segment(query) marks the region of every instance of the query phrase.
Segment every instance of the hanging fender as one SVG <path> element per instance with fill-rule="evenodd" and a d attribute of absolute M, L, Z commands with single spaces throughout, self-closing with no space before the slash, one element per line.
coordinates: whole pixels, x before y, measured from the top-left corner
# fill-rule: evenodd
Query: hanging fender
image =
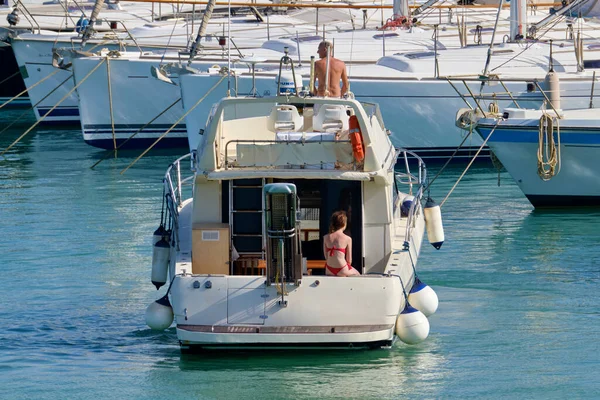
<path fill-rule="evenodd" d="M 365 157 L 362 134 L 357 117 L 353 115 L 349 117 L 349 137 L 351 141 L 353 152 L 354 159 L 358 162 L 362 162 Z"/>

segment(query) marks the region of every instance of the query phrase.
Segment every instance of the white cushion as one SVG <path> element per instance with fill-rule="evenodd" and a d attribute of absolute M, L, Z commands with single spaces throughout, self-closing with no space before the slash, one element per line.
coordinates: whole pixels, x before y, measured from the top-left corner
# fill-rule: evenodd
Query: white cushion
<path fill-rule="evenodd" d="M 283 131 L 298 131 L 302 129 L 303 119 L 300 115 L 296 107 L 292 105 L 277 105 L 273 107 L 268 120 L 268 129 L 274 132 Z"/>
<path fill-rule="evenodd" d="M 349 126 L 349 118 L 346 112 L 345 106 L 341 105 L 323 104 L 318 109 L 313 118 L 313 127 L 315 131 L 334 132 L 348 130 Z"/>

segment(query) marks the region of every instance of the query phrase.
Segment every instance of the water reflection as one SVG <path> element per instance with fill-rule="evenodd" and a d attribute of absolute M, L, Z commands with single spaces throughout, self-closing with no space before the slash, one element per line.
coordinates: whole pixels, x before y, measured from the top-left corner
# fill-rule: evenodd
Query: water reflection
<path fill-rule="evenodd" d="M 345 351 L 334 350 L 262 351 L 227 353 L 182 354 L 178 357 L 168 357 L 155 364 L 150 371 L 149 381 L 160 385 L 169 381 L 170 386 L 181 388 L 181 381 L 188 381 L 188 388 L 202 398 L 226 397 L 231 398 L 256 395 L 265 398 L 319 398 L 340 397 L 347 398 L 360 397 L 387 398 L 403 395 L 425 395 L 435 397 L 440 394 L 434 382 L 441 382 L 447 373 L 444 367 L 447 362 L 434 341 L 417 346 L 408 346 L 398 343 L 390 349 Z M 177 367 L 178 372 L 172 368 Z"/>
<path fill-rule="evenodd" d="M 545 279 L 564 282 L 575 281 L 582 279 L 598 279 L 600 256 L 597 251 L 600 240 L 600 232 L 597 228 L 600 221 L 600 210 L 580 209 L 571 210 L 537 210 L 530 213 L 523 221 L 515 235 L 515 239 L 519 244 L 517 249 L 520 253 L 520 265 L 514 272 L 531 271 L 543 272 Z"/>

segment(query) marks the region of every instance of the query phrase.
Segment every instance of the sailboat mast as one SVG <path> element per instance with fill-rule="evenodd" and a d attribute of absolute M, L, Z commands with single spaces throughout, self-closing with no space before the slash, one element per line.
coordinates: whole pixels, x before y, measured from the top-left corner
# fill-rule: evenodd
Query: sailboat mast
<path fill-rule="evenodd" d="M 489 48 L 488 49 L 485 67 L 482 75 L 485 77 L 487 75 L 492 54 L 494 42 L 500 15 L 504 1 L 500 0 L 498 7 L 495 24 Z M 483 82 L 482 85 L 483 87 Z"/>
<path fill-rule="evenodd" d="M 104 0 L 96 0 L 95 4 L 90 17 L 89 22 L 82 34 L 82 40 L 81 45 L 83 49 L 83 47 L 92 35 L 94 32 L 94 28 L 93 28 L 96 23 L 97 18 L 104 2 Z"/>
<path fill-rule="evenodd" d="M 524 35 L 524 31 L 523 27 L 527 26 L 527 5 L 526 1 L 522 0 L 512 0 L 510 3 L 510 39 L 511 41 L 523 39 Z"/>
<path fill-rule="evenodd" d="M 204 13 L 198 32 L 197 36 L 194 42 L 190 51 L 190 56 L 188 60 L 188 65 L 189 67 L 198 51 L 200 45 L 201 39 L 205 34 L 208 25 L 208 21 L 209 21 L 212 15 L 213 10 L 217 0 L 209 0 L 206 6 Z"/>

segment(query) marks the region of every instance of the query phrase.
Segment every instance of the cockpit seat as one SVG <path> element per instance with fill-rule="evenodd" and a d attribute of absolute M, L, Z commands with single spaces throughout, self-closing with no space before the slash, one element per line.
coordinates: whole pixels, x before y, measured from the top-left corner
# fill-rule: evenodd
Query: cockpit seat
<path fill-rule="evenodd" d="M 313 130 L 321 132 L 332 132 L 347 131 L 349 128 L 349 118 L 346 112 L 345 106 L 332 104 L 323 104 L 318 109 L 313 118 Z"/>
<path fill-rule="evenodd" d="M 268 121 L 268 129 L 274 132 L 297 131 L 302 131 L 303 119 L 300 115 L 296 107 L 292 105 L 277 105 L 272 108 Z"/>

